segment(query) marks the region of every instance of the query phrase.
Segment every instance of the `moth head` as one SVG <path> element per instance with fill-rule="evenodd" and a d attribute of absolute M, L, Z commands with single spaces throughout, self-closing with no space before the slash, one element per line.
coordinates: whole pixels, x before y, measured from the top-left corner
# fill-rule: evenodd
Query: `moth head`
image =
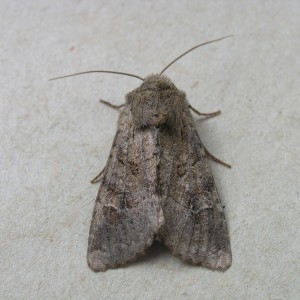
<path fill-rule="evenodd" d="M 166 76 L 158 74 L 152 75 L 145 78 L 143 83 L 138 88 L 127 94 L 126 98 L 127 104 L 131 105 L 131 110 L 136 128 L 140 129 L 149 127 L 162 126 L 164 125 L 168 127 L 172 128 L 182 119 L 181 117 L 183 108 L 182 106 L 185 99 L 185 94 L 176 87 Z"/>

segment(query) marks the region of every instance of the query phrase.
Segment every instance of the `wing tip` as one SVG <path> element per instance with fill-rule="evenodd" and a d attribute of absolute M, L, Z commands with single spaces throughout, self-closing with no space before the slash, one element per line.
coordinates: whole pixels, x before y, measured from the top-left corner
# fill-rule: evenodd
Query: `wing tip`
<path fill-rule="evenodd" d="M 208 255 L 208 260 L 203 265 L 213 270 L 225 271 L 231 266 L 232 262 L 232 257 L 231 252 L 221 250 L 216 254 L 214 254 Z"/>
<path fill-rule="evenodd" d="M 104 263 L 104 258 L 101 251 L 99 250 L 95 250 L 97 251 L 89 252 L 88 253 L 87 257 L 88 265 L 94 272 L 105 271 L 107 270 L 107 264 Z"/>
<path fill-rule="evenodd" d="M 210 252 L 208 251 L 199 255 L 199 252 L 197 256 L 197 254 L 192 255 L 191 253 L 187 256 L 181 253 L 174 251 L 174 249 L 170 248 L 169 248 L 172 254 L 173 255 L 179 258 L 184 262 L 191 265 L 205 267 L 211 270 L 224 271 L 225 271 L 231 266 L 232 262 L 232 256 L 230 248 L 228 249 L 223 249 L 216 252 Z"/>
<path fill-rule="evenodd" d="M 151 246 L 153 242 L 153 238 L 148 240 L 144 247 L 135 251 L 131 251 L 129 255 L 123 252 L 123 257 L 120 252 L 118 258 L 107 252 L 100 250 L 88 250 L 87 257 L 88 266 L 95 272 L 102 272 L 108 269 L 114 269 L 119 267 L 123 267 L 130 263 L 135 261 L 139 258 L 145 255 L 146 250 Z"/>

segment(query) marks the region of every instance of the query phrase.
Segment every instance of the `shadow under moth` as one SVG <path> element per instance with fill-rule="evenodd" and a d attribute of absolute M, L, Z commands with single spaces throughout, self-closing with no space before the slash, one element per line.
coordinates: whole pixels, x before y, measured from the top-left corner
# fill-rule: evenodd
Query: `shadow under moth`
<path fill-rule="evenodd" d="M 89 235 L 87 256 L 88 264 L 93 271 L 102 271 L 124 265 L 144 254 L 156 239 L 164 243 L 171 253 L 185 262 L 206 267 L 215 270 L 225 270 L 230 267 L 232 259 L 229 237 L 222 205 L 219 198 L 212 174 L 208 164 L 208 158 L 212 158 L 218 162 L 227 165 L 210 154 L 203 145 L 198 134 L 191 114 L 191 110 L 201 115 L 212 116 L 220 113 L 202 114 L 189 105 L 184 92 L 179 90 L 163 73 L 168 67 L 184 55 L 200 46 L 227 38 L 227 37 L 200 44 L 187 51 L 173 61 L 158 74 L 150 75 L 144 78 L 126 73 L 110 71 L 89 71 L 55 78 L 59 78 L 94 72 L 114 73 L 136 77 L 143 81 L 141 85 L 126 95 L 126 103 L 120 106 L 120 115 L 118 121 L 118 127 L 106 166 L 94 181 L 102 178 L 93 213 Z"/>

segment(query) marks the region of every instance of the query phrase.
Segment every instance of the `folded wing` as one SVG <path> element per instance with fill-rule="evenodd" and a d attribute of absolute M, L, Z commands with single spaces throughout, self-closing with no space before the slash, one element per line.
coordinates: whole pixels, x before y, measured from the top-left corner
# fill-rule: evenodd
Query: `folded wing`
<path fill-rule="evenodd" d="M 132 117 L 129 106 L 126 106 L 120 115 L 117 132 L 105 170 L 96 201 L 90 230 L 88 250 L 88 265 L 95 271 L 99 271 L 125 264 L 139 256 L 150 246 L 163 221 L 162 211 L 157 193 L 157 166 L 158 162 L 157 147 L 157 129 L 152 129 L 140 131 L 136 131 L 133 126 Z"/>
<path fill-rule="evenodd" d="M 187 120 L 183 125 L 181 134 L 176 137 L 172 134 L 161 134 L 159 138 L 161 148 L 166 150 L 161 153 L 160 164 L 160 174 L 170 174 L 167 176 L 160 176 L 160 190 L 165 221 L 159 233 L 165 244 L 174 255 L 180 257 L 183 261 L 204 266 L 213 269 L 226 270 L 231 264 L 231 254 L 230 243 L 222 205 L 219 198 L 214 181 L 207 160 L 205 150 L 201 142 L 193 122 L 190 112 L 186 109 L 184 112 Z"/>

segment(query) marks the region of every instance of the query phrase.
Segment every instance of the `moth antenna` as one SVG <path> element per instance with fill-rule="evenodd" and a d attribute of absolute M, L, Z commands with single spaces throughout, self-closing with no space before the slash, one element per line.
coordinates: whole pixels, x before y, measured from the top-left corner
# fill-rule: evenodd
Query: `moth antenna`
<path fill-rule="evenodd" d="M 230 35 L 226 36 L 213 40 L 203 43 L 197 45 L 193 47 L 179 56 L 166 66 L 160 73 L 160 75 L 162 74 L 174 63 L 185 55 L 197 48 L 198 48 L 207 44 L 213 43 L 230 37 L 233 37 L 233 35 Z"/>
<path fill-rule="evenodd" d="M 123 72 L 111 71 L 101 70 L 97 70 L 95 71 L 88 71 L 76 73 L 68 75 L 57 77 L 48 80 L 50 81 L 65 78 L 79 75 L 91 73 L 107 73 L 123 75 L 137 78 L 143 81 L 145 80 L 141 77 L 133 74 Z"/>

